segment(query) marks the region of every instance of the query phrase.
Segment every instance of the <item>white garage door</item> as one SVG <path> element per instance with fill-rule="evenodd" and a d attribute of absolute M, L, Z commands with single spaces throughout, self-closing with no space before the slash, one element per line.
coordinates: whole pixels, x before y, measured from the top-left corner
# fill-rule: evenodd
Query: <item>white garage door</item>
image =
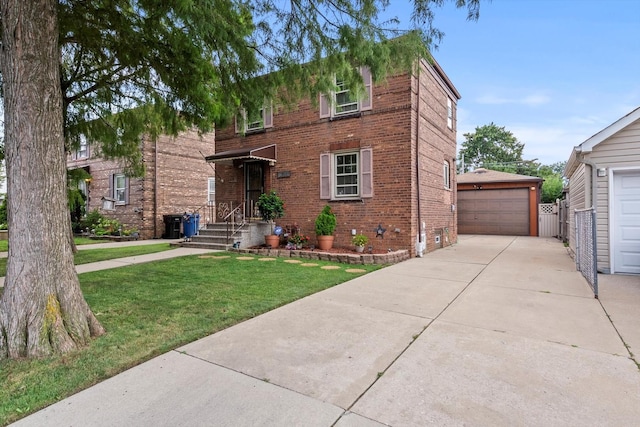
<path fill-rule="evenodd" d="M 640 172 L 613 173 L 613 185 L 612 244 L 613 265 L 615 273 L 640 273 Z"/>

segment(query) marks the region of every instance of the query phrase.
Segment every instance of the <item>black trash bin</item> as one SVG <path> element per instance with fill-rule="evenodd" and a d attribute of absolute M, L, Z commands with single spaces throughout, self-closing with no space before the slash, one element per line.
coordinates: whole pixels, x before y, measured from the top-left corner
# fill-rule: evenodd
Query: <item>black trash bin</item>
<path fill-rule="evenodd" d="M 163 238 L 168 239 L 179 239 L 180 235 L 182 215 L 178 214 L 173 215 L 163 215 L 165 226 L 165 233 L 163 234 Z"/>

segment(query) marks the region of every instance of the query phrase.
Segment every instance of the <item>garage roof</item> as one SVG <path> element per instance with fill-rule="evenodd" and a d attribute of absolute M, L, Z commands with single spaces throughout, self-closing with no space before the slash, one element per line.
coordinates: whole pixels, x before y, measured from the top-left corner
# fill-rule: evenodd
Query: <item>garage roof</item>
<path fill-rule="evenodd" d="M 542 178 L 530 176 L 515 174 L 498 171 L 490 170 L 481 168 L 457 176 L 457 183 L 484 183 L 507 182 L 530 182 L 534 181 L 539 182 L 544 180 Z"/>

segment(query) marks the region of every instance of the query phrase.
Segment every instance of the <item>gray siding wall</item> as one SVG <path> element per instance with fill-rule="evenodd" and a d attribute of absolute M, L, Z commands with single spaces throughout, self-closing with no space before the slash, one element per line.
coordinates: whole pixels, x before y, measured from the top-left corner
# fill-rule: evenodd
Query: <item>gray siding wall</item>
<path fill-rule="evenodd" d="M 596 199 L 597 225 L 597 249 L 598 269 L 606 273 L 610 272 L 610 247 L 609 224 L 609 170 L 620 168 L 640 168 L 640 119 L 596 146 L 591 153 L 586 153 L 585 158 L 595 164 L 598 169 L 607 169 L 604 177 L 597 177 L 596 181 L 597 189 Z M 584 191 L 589 191 L 587 186 Z"/>
<path fill-rule="evenodd" d="M 580 164 L 574 172 L 569 178 L 569 248 L 574 254 L 576 249 L 575 230 L 575 221 L 574 210 L 579 209 L 585 209 L 585 192 L 589 183 L 585 181 L 585 170 L 586 168 L 584 164 Z"/>

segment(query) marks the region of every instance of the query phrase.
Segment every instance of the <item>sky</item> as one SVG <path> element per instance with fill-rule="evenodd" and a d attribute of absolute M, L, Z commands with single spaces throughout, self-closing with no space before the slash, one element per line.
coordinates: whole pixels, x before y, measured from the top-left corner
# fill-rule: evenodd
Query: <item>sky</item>
<path fill-rule="evenodd" d="M 466 21 L 466 9 L 456 9 L 452 3 L 436 9 L 434 26 L 446 34 L 433 54 L 462 96 L 457 106 L 457 139 L 459 148 L 465 139 L 464 134 L 473 132 L 478 127 L 492 123 L 511 131 L 518 140 L 525 144 L 523 160 L 537 159 L 545 165 L 568 160 L 573 148 L 640 106 L 640 0 L 494 0 L 490 2 L 485 0 L 481 4 L 479 21 Z M 409 22 L 408 2 L 392 1 L 388 12 L 404 22 Z"/>

